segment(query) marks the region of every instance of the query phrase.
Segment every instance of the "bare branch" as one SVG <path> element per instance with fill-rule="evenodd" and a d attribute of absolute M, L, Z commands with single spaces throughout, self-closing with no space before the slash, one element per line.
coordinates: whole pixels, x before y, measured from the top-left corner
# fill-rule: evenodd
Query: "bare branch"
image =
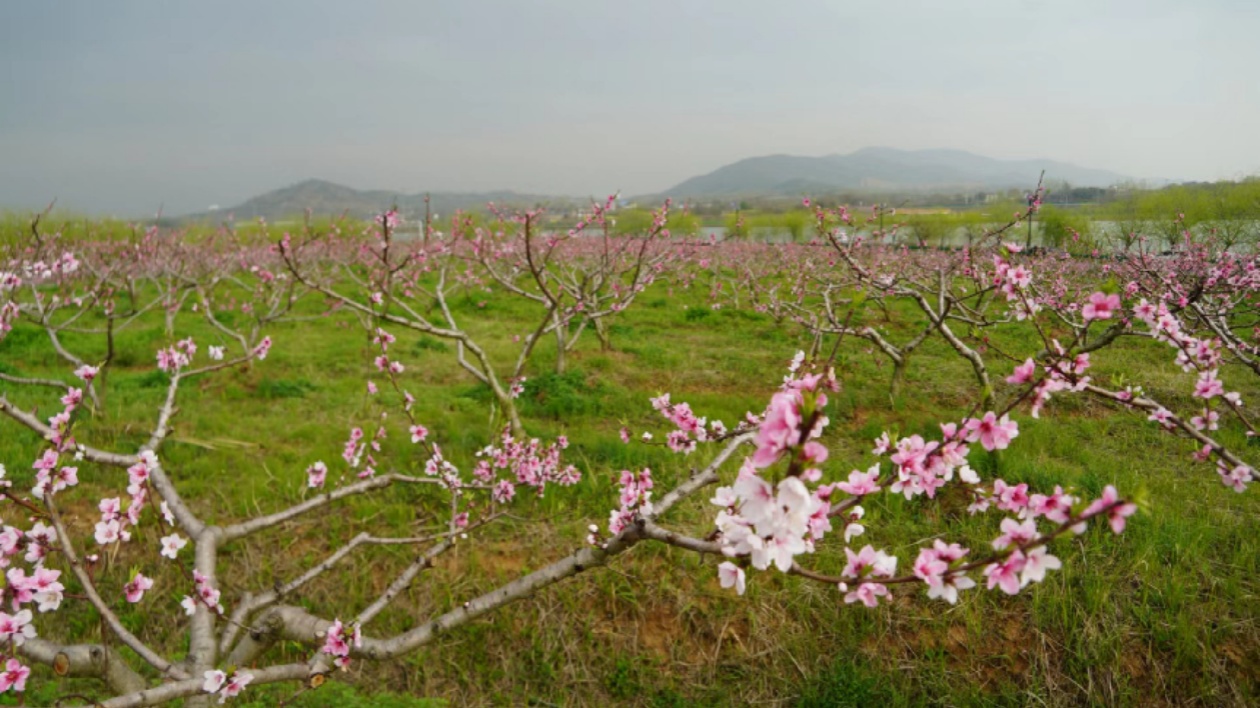
<path fill-rule="evenodd" d="M 187 678 L 188 674 L 182 669 L 161 656 L 123 626 L 119 619 L 100 596 L 91 577 L 83 566 L 72 544 L 50 493 L 45 496 L 44 502 L 57 533 L 56 540 L 73 572 L 83 587 L 83 592 L 116 636 L 143 659 L 164 675 L 171 676 L 178 679 Z"/>
<path fill-rule="evenodd" d="M 391 473 L 378 476 L 327 492 L 284 510 L 224 527 L 220 541 L 221 544 L 276 525 L 280 523 L 325 506 L 344 498 L 385 488 L 395 483 L 420 484 L 442 484 L 442 480 L 435 478 L 423 478 Z"/>
<path fill-rule="evenodd" d="M 148 683 L 127 664 L 119 653 L 111 647 L 94 644 L 62 645 L 39 638 L 30 638 L 17 648 L 18 653 L 33 661 L 51 666 L 58 675 L 77 677 L 97 678 L 102 680 L 118 695 L 143 691 Z"/>

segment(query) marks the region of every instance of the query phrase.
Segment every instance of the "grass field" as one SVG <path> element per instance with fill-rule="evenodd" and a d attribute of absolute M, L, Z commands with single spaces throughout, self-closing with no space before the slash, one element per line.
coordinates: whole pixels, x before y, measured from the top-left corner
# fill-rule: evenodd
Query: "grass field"
<path fill-rule="evenodd" d="M 1094 495 L 1109 483 L 1141 499 L 1142 509 L 1121 537 L 1097 529 L 1053 546 L 1065 568 L 1015 597 L 972 590 L 954 608 L 907 591 L 874 611 L 845 604 L 836 589 L 772 572 L 751 574 L 744 598 L 718 588 L 714 561 L 652 544 L 450 634 L 396 665 L 363 664 L 292 705 L 425 707 L 440 699 L 454 704 L 647 705 L 1242 705 L 1260 702 L 1260 505 L 1256 490 L 1239 495 L 1223 487 L 1208 466 L 1191 463 L 1189 448 L 1138 416 L 1059 396 L 1039 421 L 1018 412 L 1021 436 L 1002 453 L 972 452 L 972 464 L 985 474 L 1044 487 L 1063 483 Z M 663 430 L 647 399 L 666 390 L 704 415 L 731 423 L 764 407 L 791 355 L 809 341 L 797 328 L 751 312 L 707 309 L 700 294 L 660 283 L 613 323 L 613 351 L 601 351 L 594 336 L 582 342 L 564 375 L 550 374 L 554 352 L 544 345 L 532 365 L 521 409 L 531 435 L 569 435 L 568 459 L 584 470 L 583 483 L 537 500 L 519 497 L 512 516 L 450 552 L 367 631 L 384 636 L 574 550 L 591 522 L 603 524 L 616 502 L 616 472 L 649 465 L 662 481 L 677 480 L 712 454 L 703 449 L 688 458 L 618 440 L 617 429 Z M 363 383 L 372 371 L 370 343 L 355 322 L 331 317 L 276 325 L 272 353 L 264 362 L 193 382 L 181 395 L 177 428 L 162 452 L 168 470 L 200 512 L 222 522 L 282 507 L 303 497 L 306 465 L 323 458 L 335 470 L 347 431 L 375 415 Z M 844 348 L 844 388 L 831 402 L 828 474 L 835 478 L 871 464 L 870 443 L 883 429 L 931 433 L 938 421 L 959 419 L 975 400 L 970 370 L 938 341 L 931 340 L 912 358 L 900 396 L 890 401 L 884 368 L 854 342 Z M 219 565 L 225 599 L 293 577 L 364 527 L 405 532 L 427 521 L 434 497 L 424 491 L 396 489 L 228 548 Z M 461 467 L 496 434 L 485 390 L 459 368 L 448 342 L 396 330 L 420 418 Z M 120 333 L 118 358 L 106 379 L 103 413 L 80 423 L 78 437 L 100 448 L 132 449 L 144 440 L 167 381 L 152 365 L 155 350 L 169 343 L 158 314 Z M 961 498 L 927 506 L 884 493 L 867 500 L 868 542 L 898 554 L 935 535 L 944 521 L 977 547 L 992 538 L 997 517 L 968 518 Z M 142 608 L 118 607 L 129 628 L 177 656 L 181 651 L 183 580 L 132 545 L 124 547 L 102 585 L 115 589 L 135 563 L 158 580 Z M 405 552 L 377 548 L 306 592 L 299 601 L 323 616 L 344 615 L 370 601 L 409 559 Z M 453 302 L 457 318 L 505 366 L 515 358 L 511 337 L 534 326 L 528 306 L 497 291 Z M 1125 341 L 1095 359 L 1099 379 L 1138 370 L 1148 391 L 1173 402 L 1186 402 L 1192 376 L 1172 367 L 1165 347 Z M 41 331 L 22 324 L 0 343 L 0 371 L 63 375 Z M 84 466 L 81 488 L 67 498 L 72 524 L 87 539 L 98 516 L 92 499 L 123 493 L 123 473 Z M 27 487 L 40 440 L 8 420 L 0 426 L 0 459 L 19 488 Z M 100 638 L 95 617 L 80 606 L 39 627 L 41 635 Z M 27 702 L 41 706 L 66 693 L 99 691 L 92 683 L 56 680 L 39 668 Z M 415 472 L 424 464 L 399 430 L 385 444 L 393 469 Z M 703 531 L 708 495 L 697 495 L 665 521 Z M 47 411 L 57 405 L 51 393 L 0 385 L 14 403 Z M 271 705 L 294 692 L 287 686 L 248 690 L 239 705 Z M 179 319 L 179 336 L 194 335 L 204 347 L 217 337 L 195 314 Z M 1228 368 L 1224 373 L 1250 404 L 1260 401 L 1260 383 Z M 820 570 L 836 570 L 844 555 L 832 542 L 815 559 Z M 103 353 L 96 341 L 66 336 L 66 343 L 91 357 Z M 156 547 L 156 527 L 140 527 L 140 542 Z M 1244 447 L 1242 431 L 1226 430 L 1221 439 Z M 296 645 L 278 649 L 292 659 L 305 655 Z"/>

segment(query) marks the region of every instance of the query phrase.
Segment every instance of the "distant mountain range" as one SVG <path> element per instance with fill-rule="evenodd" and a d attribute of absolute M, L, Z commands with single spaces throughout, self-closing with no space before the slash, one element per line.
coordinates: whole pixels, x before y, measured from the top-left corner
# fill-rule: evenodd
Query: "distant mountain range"
<path fill-rule="evenodd" d="M 382 190 L 363 191 L 323 180 L 311 179 L 294 185 L 262 194 L 230 208 L 190 215 L 184 218 L 222 218 L 230 214 L 237 220 L 251 220 L 261 218 L 275 220 L 303 215 L 307 210 L 318 216 L 338 216 L 342 214 L 356 218 L 367 218 L 396 206 L 407 217 L 421 216 L 425 213 L 424 193 L 409 194 Z M 583 203 L 571 198 L 524 194 L 501 190 L 475 193 L 430 193 L 430 208 L 434 214 L 445 215 L 458 210 L 483 209 L 490 201 L 507 208 L 553 203 Z"/>
<path fill-rule="evenodd" d="M 829 192 L 955 191 L 961 189 L 994 190 L 1016 187 L 1031 189 L 1044 169 L 1047 179 L 1082 186 L 1106 187 L 1129 178 L 1117 173 L 1048 160 L 999 160 L 957 150 L 926 150 L 910 151 L 872 146 L 849 154 L 814 157 L 779 155 L 749 158 L 722 167 L 708 174 L 691 178 L 661 193 L 675 198 L 819 194 Z"/>
<path fill-rule="evenodd" d="M 928 150 L 910 151 L 877 147 L 862 149 L 850 154 L 813 157 L 778 155 L 748 158 L 687 180 L 658 194 L 637 197 L 636 201 L 649 202 L 661 197 L 721 199 L 735 197 L 822 195 L 831 193 L 948 192 L 1033 188 L 1043 169 L 1048 181 L 1067 182 L 1075 186 L 1105 187 L 1130 179 L 1117 173 L 1048 160 L 999 160 L 957 150 Z M 321 180 L 313 179 L 257 196 L 232 208 L 192 215 L 186 218 L 220 218 L 230 213 L 238 220 L 289 218 L 308 211 L 321 216 L 346 214 L 361 219 L 396 206 L 410 219 L 424 214 L 424 193 L 410 194 L 380 190 L 363 191 Z M 489 201 L 507 208 L 547 205 L 553 208 L 583 206 L 586 200 L 578 198 L 495 191 L 475 193 L 431 193 L 431 210 L 442 215 L 458 210 L 483 209 Z"/>

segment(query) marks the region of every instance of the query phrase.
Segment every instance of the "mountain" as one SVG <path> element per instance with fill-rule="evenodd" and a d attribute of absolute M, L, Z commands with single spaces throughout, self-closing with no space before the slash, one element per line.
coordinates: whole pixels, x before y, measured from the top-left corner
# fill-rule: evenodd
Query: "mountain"
<path fill-rule="evenodd" d="M 1109 186 L 1128 178 L 1117 173 L 1048 160 L 999 160 L 957 150 L 927 150 L 909 151 L 873 146 L 849 154 L 817 157 L 778 155 L 749 158 L 722 167 L 708 174 L 691 178 L 665 191 L 662 195 L 680 198 L 768 195 L 789 195 L 841 191 L 889 192 L 894 191 L 940 191 L 962 189 L 1032 188 L 1044 168 L 1047 181 L 1067 182 L 1075 186 Z"/>
<path fill-rule="evenodd" d="M 396 206 L 408 220 L 423 216 L 425 210 L 424 193 L 409 194 L 382 190 L 359 190 L 322 180 L 312 179 L 254 197 L 234 207 L 184 217 L 190 219 L 213 217 L 218 218 L 231 213 L 236 220 L 251 220 L 262 218 L 272 221 L 300 216 L 308 210 L 315 216 L 339 216 L 343 214 L 356 218 L 367 218 Z M 509 208 L 561 203 L 566 204 L 576 201 L 565 197 L 523 194 L 505 190 L 479 193 L 431 193 L 430 208 L 436 214 L 448 214 L 456 210 L 482 209 L 490 202 Z"/>
<path fill-rule="evenodd" d="M 1109 186 L 1129 179 L 1120 174 L 1048 160 L 998 160 L 958 150 L 931 150 L 909 151 L 878 147 L 859 150 L 850 154 L 815 157 L 779 155 L 748 158 L 685 181 L 657 195 L 638 197 L 638 201 L 650 202 L 664 196 L 711 198 L 716 197 L 820 195 L 837 192 L 933 192 L 1031 188 L 1044 168 L 1047 181 L 1067 182 L 1075 186 Z M 411 221 L 424 216 L 424 194 L 377 190 L 362 191 L 327 181 L 312 179 L 251 198 L 235 207 L 187 216 L 183 219 L 221 218 L 230 213 L 240 220 L 263 218 L 272 221 L 302 216 L 308 209 L 315 216 L 338 216 L 342 214 L 364 219 L 395 206 Z M 483 210 L 489 201 L 509 209 L 543 205 L 566 209 L 588 205 L 586 199 L 494 191 L 475 193 L 440 192 L 431 194 L 430 208 L 434 213 L 449 214 L 456 210 Z"/>

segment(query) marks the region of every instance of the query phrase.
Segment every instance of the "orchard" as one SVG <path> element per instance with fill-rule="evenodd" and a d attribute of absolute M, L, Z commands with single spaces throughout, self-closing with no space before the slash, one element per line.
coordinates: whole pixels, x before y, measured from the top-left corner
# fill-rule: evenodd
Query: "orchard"
<path fill-rule="evenodd" d="M 40 705 L 321 705 L 319 696 L 364 696 L 380 689 L 473 703 L 640 701 L 646 704 L 869 700 L 972 702 L 1130 702 L 1155 692 L 1183 702 L 1248 703 L 1260 693 L 1254 427 L 1260 384 L 1260 258 L 1187 231 L 1173 249 L 1140 240 L 1126 252 L 1023 249 L 1020 226 L 1040 210 L 1040 192 L 963 248 L 935 248 L 901 234 L 896 213 L 805 203 L 814 220 L 805 239 L 785 245 L 675 233 L 668 202 L 636 233 L 614 229 L 614 199 L 593 203 L 580 221 L 559 226 L 543 211 L 500 210 L 408 225 L 394 210 L 370 220 L 101 232 L 44 215 L 4 234 L 0 254 L 0 559 L 5 575 L 0 621 L 0 689 L 9 701 Z M 905 683 L 901 665 L 924 677 Z"/>

